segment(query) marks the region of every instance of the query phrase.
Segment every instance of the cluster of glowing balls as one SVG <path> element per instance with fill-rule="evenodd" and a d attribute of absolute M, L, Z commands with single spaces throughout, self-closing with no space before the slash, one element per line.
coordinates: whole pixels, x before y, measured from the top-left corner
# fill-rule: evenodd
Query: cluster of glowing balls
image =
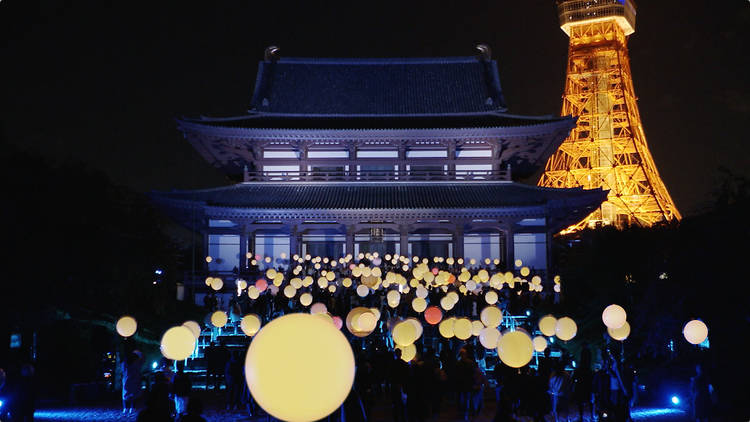
<path fill-rule="evenodd" d="M 365 337 L 371 333 L 376 328 L 379 317 L 374 314 L 371 309 L 363 307 L 356 307 L 348 313 L 345 323 L 349 332 L 358 337 Z"/>
<path fill-rule="evenodd" d="M 526 332 L 520 330 L 505 332 L 499 339 L 497 346 L 497 350 L 498 356 L 503 363 L 513 368 L 520 368 L 529 363 L 533 355 L 534 347 L 532 340 Z"/>
<path fill-rule="evenodd" d="M 615 304 L 611 304 L 605 308 L 602 314 L 602 319 L 605 325 L 610 329 L 617 329 L 622 327 L 626 323 L 627 319 L 627 315 L 625 310 L 620 306 Z"/>
<path fill-rule="evenodd" d="M 276 419 L 292 422 L 309 422 L 323 419 L 341 406 L 352 388 L 355 372 L 354 356 L 350 345 L 346 338 L 334 325 L 315 315 L 297 313 L 286 315 L 275 319 L 260 330 L 251 343 L 246 354 L 245 373 L 247 384 L 253 397 L 262 408 Z M 300 358 L 300 351 L 304 351 L 304 359 Z"/>
<path fill-rule="evenodd" d="M 563 317 L 558 319 L 555 326 L 555 335 L 560 339 L 564 341 L 568 341 L 575 337 L 577 333 L 577 326 L 575 322 L 572 318 L 567 317 Z"/>
<path fill-rule="evenodd" d="M 708 329 L 706 324 L 700 320 L 696 319 L 690 321 L 684 326 L 683 330 L 683 334 L 686 340 L 693 345 L 697 345 L 703 342 L 707 339 L 708 335 Z"/>
<path fill-rule="evenodd" d="M 228 320 L 228 316 L 226 312 L 220 310 L 212 313 L 210 319 L 211 323 L 214 327 L 221 328 L 227 324 Z"/>
<path fill-rule="evenodd" d="M 259 331 L 261 327 L 261 320 L 257 315 L 253 314 L 248 314 L 241 319 L 240 326 L 241 330 L 248 336 L 251 337 L 255 335 Z"/>
<path fill-rule="evenodd" d="M 127 338 L 133 336 L 137 329 L 137 321 L 133 317 L 129 316 L 123 316 L 117 321 L 116 326 L 116 330 L 120 336 Z"/>
<path fill-rule="evenodd" d="M 217 277 L 213 277 L 210 282 L 210 286 L 213 290 L 218 291 L 222 289 L 224 284 L 222 279 Z"/>
<path fill-rule="evenodd" d="M 201 327 L 199 323 L 195 321 L 190 320 L 185 322 L 182 325 L 188 328 L 192 333 L 196 340 L 200 337 L 201 331 Z"/>
<path fill-rule="evenodd" d="M 613 329 L 608 327 L 607 331 L 610 337 L 614 339 L 614 340 L 623 341 L 629 336 L 630 332 L 630 324 L 626 321 L 621 327 Z"/>
<path fill-rule="evenodd" d="M 160 345 L 160 349 L 163 356 L 169 359 L 180 361 L 180 360 L 184 360 L 191 356 L 195 348 L 196 342 L 196 338 L 191 330 L 187 327 L 183 325 L 173 327 L 167 330 L 162 337 Z"/>

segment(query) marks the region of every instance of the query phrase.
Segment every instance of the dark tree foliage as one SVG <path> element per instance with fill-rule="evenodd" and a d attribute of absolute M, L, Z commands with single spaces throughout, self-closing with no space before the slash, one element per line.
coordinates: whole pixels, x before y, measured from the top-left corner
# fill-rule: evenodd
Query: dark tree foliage
<path fill-rule="evenodd" d="M 683 368 L 683 376 L 692 376 L 692 365 L 700 361 L 710 367 L 724 410 L 740 415 L 747 411 L 748 404 L 740 396 L 742 392 L 732 387 L 740 374 L 748 375 L 748 361 L 738 357 L 746 352 L 746 336 L 750 329 L 750 278 L 747 274 L 747 243 L 750 238 L 750 185 L 746 179 L 726 173 L 716 194 L 715 206 L 707 213 L 686 218 L 678 224 L 647 229 L 635 227 L 623 230 L 607 228 L 585 231 L 573 236 L 557 237 L 553 247 L 556 267 L 563 280 L 564 306 L 556 310 L 558 314 L 568 314 L 576 319 L 580 330 L 576 338 L 564 347 L 576 356 L 584 346 L 600 351 L 608 337 L 600 315 L 607 304 L 618 303 L 627 310 L 631 333 L 624 345 L 627 358 L 660 371 Z M 710 348 L 703 351 L 687 343 L 682 334 L 684 324 L 695 317 L 703 320 L 709 327 Z M 671 339 L 676 349 L 673 353 L 667 345 Z"/>
<path fill-rule="evenodd" d="M 193 309 L 176 299 L 175 283 L 182 278 L 189 244 L 178 245 L 164 234 L 169 221 L 153 208 L 145 195 L 111 184 L 104 174 L 75 162 L 53 165 L 38 156 L 4 146 L 0 159 L 0 168 L 7 187 L 2 208 L 5 241 L 2 304 L 0 308 L 0 367 L 13 365 L 32 358 L 30 347 L 36 341 L 36 367 L 41 377 L 54 380 L 62 392 L 68 383 L 94 380 L 100 376 L 101 353 L 118 349 L 121 341 L 114 330 L 114 321 L 123 314 L 135 315 L 139 323 L 139 338 L 151 344 L 142 344 L 140 348 L 155 349 L 154 344 L 167 326 L 184 321 Z M 23 333 L 22 350 L 8 350 L 7 341 L 10 331 Z M 155 285 L 157 268 L 164 271 Z"/>

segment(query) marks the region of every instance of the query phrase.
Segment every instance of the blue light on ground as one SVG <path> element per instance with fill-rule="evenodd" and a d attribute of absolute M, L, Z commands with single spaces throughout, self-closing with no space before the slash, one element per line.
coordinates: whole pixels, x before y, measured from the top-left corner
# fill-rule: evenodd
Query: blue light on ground
<path fill-rule="evenodd" d="M 3 401 L 1 400 L 0 400 L 0 407 L 1 409 L 3 405 Z"/>
<path fill-rule="evenodd" d="M 659 416 L 681 415 L 686 413 L 682 410 L 671 408 L 641 408 L 639 409 L 633 409 L 631 412 L 631 417 L 635 420 L 647 419 Z"/>
<path fill-rule="evenodd" d="M 670 400 L 672 404 L 677 405 L 680 403 L 680 400 L 678 396 L 672 396 Z"/>

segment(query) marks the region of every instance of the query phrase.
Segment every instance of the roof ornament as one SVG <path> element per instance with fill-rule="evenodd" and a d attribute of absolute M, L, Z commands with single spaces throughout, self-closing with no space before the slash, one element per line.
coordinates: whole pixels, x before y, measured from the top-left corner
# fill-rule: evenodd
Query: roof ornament
<path fill-rule="evenodd" d="M 266 48 L 264 54 L 264 60 L 267 61 L 274 61 L 278 60 L 278 57 L 279 47 L 273 45 Z"/>
<path fill-rule="evenodd" d="M 486 61 L 490 61 L 491 59 L 491 51 L 490 47 L 485 44 L 477 44 L 476 48 L 479 52 L 482 60 Z"/>

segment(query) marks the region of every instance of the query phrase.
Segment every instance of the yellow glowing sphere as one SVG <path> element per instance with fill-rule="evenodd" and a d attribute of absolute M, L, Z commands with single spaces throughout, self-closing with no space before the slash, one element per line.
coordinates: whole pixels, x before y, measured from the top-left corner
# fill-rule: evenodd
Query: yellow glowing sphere
<path fill-rule="evenodd" d="M 455 317 L 450 317 L 452 318 L 445 319 L 438 325 L 439 333 L 445 338 L 451 338 L 455 336 L 454 329 Z"/>
<path fill-rule="evenodd" d="M 461 340 L 465 340 L 471 337 L 472 333 L 472 322 L 467 318 L 459 318 L 455 320 L 453 328 L 454 335 Z"/>
<path fill-rule="evenodd" d="M 303 287 L 308 287 L 312 285 L 314 280 L 313 279 L 311 276 L 307 276 L 303 278 L 301 282 Z M 290 282 L 291 284 L 291 281 Z"/>
<path fill-rule="evenodd" d="M 336 290 L 336 285 L 331 285 L 328 287 L 328 291 L 331 293 L 334 293 Z"/>
<path fill-rule="evenodd" d="M 296 295 L 297 289 L 290 285 L 286 285 L 283 291 L 284 296 L 285 296 L 288 298 L 292 298 Z"/>
<path fill-rule="evenodd" d="M 265 274 L 267 279 L 274 279 L 276 276 L 277 272 L 275 269 L 271 268 L 272 269 L 268 269 Z"/>
<path fill-rule="evenodd" d="M 207 277 L 205 280 L 205 284 L 210 287 L 212 283 L 213 277 Z"/>
<path fill-rule="evenodd" d="M 352 279 L 347 277 L 342 280 L 342 285 L 347 288 L 351 286 L 352 284 Z"/>
<path fill-rule="evenodd" d="M 459 295 L 455 291 L 451 291 L 446 294 L 446 298 L 447 296 L 451 302 L 452 301 L 455 305 L 459 300 Z"/>
<path fill-rule="evenodd" d="M 125 338 L 130 337 L 136 333 L 137 327 L 137 321 L 133 317 L 129 316 L 123 316 L 117 321 L 116 326 L 116 330 L 118 334 Z"/>
<path fill-rule="evenodd" d="M 485 327 L 480 331 L 479 336 L 480 344 L 487 349 L 494 349 L 497 347 L 500 336 L 500 331 L 493 327 Z"/>
<path fill-rule="evenodd" d="M 328 284 L 328 281 L 326 277 L 319 277 L 317 281 L 318 286 L 320 289 L 324 289 L 327 288 Z"/>
<path fill-rule="evenodd" d="M 605 308 L 602 314 L 602 319 L 604 323 L 608 328 L 613 329 L 617 329 L 621 327 L 626 323 L 627 317 L 626 311 L 620 306 L 616 304 L 612 304 Z"/>
<path fill-rule="evenodd" d="M 212 325 L 218 328 L 224 327 L 227 323 L 228 321 L 228 315 L 223 311 L 216 311 L 212 313 L 210 318 Z"/>
<path fill-rule="evenodd" d="M 210 256 L 206 256 L 205 260 L 207 263 L 211 263 L 213 260 L 214 259 Z"/>
<path fill-rule="evenodd" d="M 452 309 L 455 305 L 455 301 L 454 303 L 448 296 L 444 296 L 446 297 L 441 298 L 440 303 L 441 307 L 445 310 L 448 311 Z"/>
<path fill-rule="evenodd" d="M 283 279 L 279 279 L 278 277 L 274 277 L 272 280 L 272 284 L 275 286 L 280 287 L 282 283 Z"/>
<path fill-rule="evenodd" d="M 412 300 L 412 307 L 415 312 L 419 313 L 424 312 L 427 306 L 427 303 L 425 299 L 421 297 L 416 297 L 416 298 Z"/>
<path fill-rule="evenodd" d="M 502 335 L 499 340 L 497 346 L 497 353 L 503 363 L 513 368 L 519 368 L 524 366 L 529 363 L 533 355 L 534 348 L 532 340 L 524 331 L 518 330 L 517 331 L 507 332 Z"/>
<path fill-rule="evenodd" d="M 485 301 L 490 305 L 494 305 L 498 300 L 498 296 L 496 292 L 492 290 L 490 290 L 485 296 Z"/>
<path fill-rule="evenodd" d="M 365 297 L 367 296 L 369 292 L 369 288 L 365 285 L 359 285 L 356 290 L 357 295 L 361 297 Z"/>
<path fill-rule="evenodd" d="M 530 269 L 527 267 L 522 267 L 520 271 L 521 276 L 525 277 L 529 275 L 530 273 Z"/>
<path fill-rule="evenodd" d="M 481 322 L 487 327 L 497 327 L 501 324 L 503 317 L 502 311 L 498 307 L 494 306 L 487 306 L 481 311 L 480 316 Z"/>
<path fill-rule="evenodd" d="M 416 346 L 413 344 L 407 344 L 409 345 L 401 346 L 397 346 L 396 348 L 400 350 L 401 350 L 401 359 L 406 362 L 410 362 L 412 360 L 416 357 Z"/>
<path fill-rule="evenodd" d="M 371 333 L 377 321 L 369 308 L 361 307 L 356 307 L 349 312 L 346 318 L 345 323 L 348 330 L 354 335 L 358 337 L 365 337 Z M 369 316 L 361 317 L 365 314 L 369 314 Z M 364 328 L 370 328 L 372 325 L 372 329 L 367 330 Z"/>
<path fill-rule="evenodd" d="M 264 260 L 266 263 L 270 263 L 272 260 L 273 259 L 269 256 L 268 256 L 264 258 Z"/>
<path fill-rule="evenodd" d="M 332 316 L 327 312 L 323 313 L 320 313 L 314 314 L 314 316 L 319 317 L 327 322 L 332 324 L 335 325 L 335 323 Z"/>
<path fill-rule="evenodd" d="M 374 330 L 377 324 L 378 319 L 372 311 L 368 310 L 369 311 L 361 313 L 357 319 L 353 322 L 358 328 L 360 330 L 364 332 L 370 332 Z"/>
<path fill-rule="evenodd" d="M 375 317 L 376 320 L 379 320 L 381 315 L 381 313 L 379 309 L 375 307 L 371 307 L 373 308 L 369 308 Z"/>
<path fill-rule="evenodd" d="M 254 286 L 250 286 L 247 291 L 249 299 L 256 299 L 259 297 L 260 293 L 259 289 L 258 288 Z"/>
<path fill-rule="evenodd" d="M 299 300 L 301 305 L 305 306 L 309 306 L 312 302 L 313 298 L 311 294 L 307 292 L 306 292 L 301 295 Z"/>
<path fill-rule="evenodd" d="M 567 341 L 571 339 L 576 336 L 577 330 L 577 326 L 574 320 L 568 317 L 565 317 L 558 319 L 555 328 L 555 335 L 563 341 Z"/>
<path fill-rule="evenodd" d="M 541 336 L 537 336 L 533 338 L 533 344 L 534 350 L 540 353 L 545 351 L 544 350 L 548 347 L 548 343 L 545 337 Z"/>
<path fill-rule="evenodd" d="M 614 340 L 623 341 L 629 336 L 630 332 L 630 326 L 627 321 L 619 328 L 615 329 L 607 328 L 608 333 Z"/>
<path fill-rule="evenodd" d="M 263 409 L 275 418 L 291 422 L 306 422 L 324 419 L 341 405 L 351 390 L 355 373 L 355 364 L 352 350 L 346 338 L 334 325 L 319 317 L 307 314 L 289 314 L 271 321 L 257 334 L 248 348 L 245 364 L 246 381 L 253 397 Z M 304 350 L 305 359 L 300 359 L 300 350 Z M 293 397 L 293 406 L 289 403 Z"/>
<path fill-rule="evenodd" d="M 310 311 L 311 314 L 325 313 L 327 312 L 327 308 L 325 304 L 318 302 L 311 306 Z"/>
<path fill-rule="evenodd" d="M 417 332 L 417 339 L 418 339 L 422 336 L 423 332 L 423 327 L 418 319 L 414 318 L 415 317 L 411 317 L 404 320 L 412 324 L 415 328 Z"/>
<path fill-rule="evenodd" d="M 472 321 L 472 336 L 479 336 L 481 331 L 481 330 L 485 328 L 484 324 L 480 321 L 479 320 L 476 320 Z"/>
<path fill-rule="evenodd" d="M 482 282 L 485 282 L 489 280 L 489 274 L 487 270 L 483 269 L 479 271 L 477 275 Z"/>
<path fill-rule="evenodd" d="M 253 314 L 249 314 L 244 316 L 241 321 L 240 326 L 242 330 L 247 336 L 251 337 L 255 335 L 259 330 L 261 326 L 261 320 L 257 315 Z"/>
<path fill-rule="evenodd" d="M 194 336 L 196 340 L 200 337 L 201 331 L 201 327 L 199 323 L 195 321 L 190 320 L 185 322 L 182 325 L 189 329 L 192 333 Z"/>
<path fill-rule="evenodd" d="M 521 259 L 516 259 L 514 263 L 515 265 L 515 267 L 520 267 L 524 264 L 523 263 Z"/>
<path fill-rule="evenodd" d="M 414 325 L 410 322 L 406 321 L 402 321 L 395 325 L 392 331 L 392 336 L 394 343 L 400 346 L 405 346 L 411 344 L 417 340 L 417 330 Z"/>
<path fill-rule="evenodd" d="M 335 273 L 332 271 L 329 272 L 325 275 L 327 276 L 325 276 L 328 281 L 333 281 L 335 278 Z"/>
<path fill-rule="evenodd" d="M 386 294 L 386 298 L 388 302 L 394 302 L 398 303 L 400 300 L 400 296 L 401 296 L 398 290 L 391 290 Z"/>
<path fill-rule="evenodd" d="M 176 326 L 167 330 L 164 334 L 161 340 L 161 352 L 164 357 L 174 360 L 183 360 L 191 356 L 195 348 L 196 339 L 190 329 L 184 326 Z"/>
<path fill-rule="evenodd" d="M 212 278 L 211 283 L 211 288 L 216 291 L 221 290 L 224 284 L 222 279 L 220 278 L 214 277 L 216 278 Z"/>
<path fill-rule="evenodd" d="M 557 319 L 552 315 L 548 315 L 541 318 L 538 323 L 539 329 L 543 335 L 547 336 L 551 336 L 555 335 L 555 328 L 557 323 Z"/>
<path fill-rule="evenodd" d="M 697 319 L 689 321 L 684 327 L 683 330 L 683 334 L 686 340 L 690 343 L 696 345 L 701 343 L 707 339 L 708 335 L 708 329 L 706 324 L 702 321 Z"/>

